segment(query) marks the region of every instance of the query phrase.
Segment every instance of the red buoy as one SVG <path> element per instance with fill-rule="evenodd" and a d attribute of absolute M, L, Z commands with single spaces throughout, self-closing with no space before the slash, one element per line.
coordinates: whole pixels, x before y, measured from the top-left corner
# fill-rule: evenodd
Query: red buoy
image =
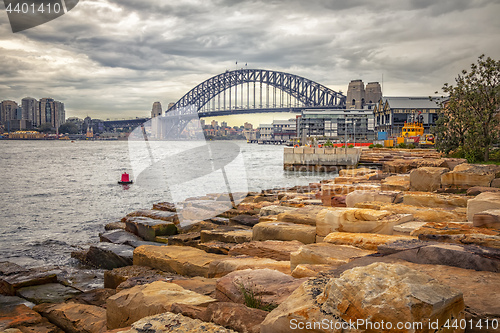
<path fill-rule="evenodd" d="M 121 181 L 117 182 L 120 184 L 130 184 L 134 182 L 130 180 L 129 175 L 128 173 L 124 172 L 121 176 Z"/>

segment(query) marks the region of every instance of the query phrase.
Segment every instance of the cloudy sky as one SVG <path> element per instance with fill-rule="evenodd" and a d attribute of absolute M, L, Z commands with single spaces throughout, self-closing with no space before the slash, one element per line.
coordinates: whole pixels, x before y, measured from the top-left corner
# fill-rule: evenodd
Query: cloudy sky
<path fill-rule="evenodd" d="M 346 91 L 348 82 L 353 79 L 362 79 L 366 82 L 384 80 L 384 96 L 429 96 L 446 82 L 452 82 L 461 69 L 469 68 L 481 53 L 500 60 L 500 0 L 272 0 L 80 0 L 79 4 L 65 15 L 43 25 L 17 33 L 12 33 L 6 12 L 0 11 L 0 100 L 11 99 L 19 102 L 24 96 L 52 97 L 65 103 L 68 116 L 114 119 L 149 115 L 153 101 L 161 101 L 164 106 L 176 101 L 197 84 L 224 71 L 235 69 L 235 61 L 248 67 L 283 71 L 303 76 L 337 90 Z"/>

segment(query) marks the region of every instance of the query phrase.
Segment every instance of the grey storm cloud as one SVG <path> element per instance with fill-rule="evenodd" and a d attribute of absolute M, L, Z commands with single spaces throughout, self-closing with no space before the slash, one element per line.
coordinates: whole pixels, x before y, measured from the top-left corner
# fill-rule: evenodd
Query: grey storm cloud
<path fill-rule="evenodd" d="M 379 80 L 384 74 L 386 95 L 429 95 L 470 65 L 482 52 L 494 58 L 500 58 L 498 39 L 500 32 L 500 3 L 496 0 L 444 0 L 438 1 L 416 0 L 382 0 L 378 1 L 358 0 L 270 0 L 207 0 L 162 1 L 158 0 L 82 0 L 71 12 L 49 23 L 15 34 L 11 32 L 6 13 L 0 11 L 0 99 L 19 100 L 26 96 L 45 97 L 49 95 L 65 102 L 70 115 L 90 115 L 115 118 L 146 115 L 153 101 L 174 102 L 195 85 L 212 76 L 248 63 L 249 68 L 264 68 L 290 72 L 312 79 L 337 90 L 345 90 L 350 79 Z"/>

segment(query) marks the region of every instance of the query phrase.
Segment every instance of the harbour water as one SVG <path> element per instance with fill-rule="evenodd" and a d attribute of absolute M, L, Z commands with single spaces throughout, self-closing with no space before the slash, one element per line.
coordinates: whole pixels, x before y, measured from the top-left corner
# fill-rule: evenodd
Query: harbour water
<path fill-rule="evenodd" d="M 167 189 L 146 187 L 134 184 L 128 187 L 116 184 L 122 172 L 131 172 L 131 165 L 128 142 L 121 141 L 0 141 L 0 258 L 26 266 L 58 265 L 67 266 L 74 264 L 69 252 L 86 247 L 90 243 L 98 242 L 98 233 L 103 231 L 105 224 L 116 221 L 133 210 L 151 208 L 153 203 L 172 200 Z M 316 182 L 323 178 L 332 178 L 333 174 L 283 172 L 283 146 L 248 144 L 242 141 L 232 141 L 239 146 L 244 161 L 249 192 L 276 187 L 289 187 Z M 196 164 L 196 156 L 192 156 L 192 163 Z"/>

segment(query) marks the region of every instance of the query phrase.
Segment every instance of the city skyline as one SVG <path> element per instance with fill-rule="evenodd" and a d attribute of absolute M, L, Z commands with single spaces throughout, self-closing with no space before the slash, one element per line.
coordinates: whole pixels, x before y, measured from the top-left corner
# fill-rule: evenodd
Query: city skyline
<path fill-rule="evenodd" d="M 164 107 L 180 98 L 198 83 L 225 71 L 243 67 L 272 69 L 300 75 L 345 93 L 350 80 L 378 81 L 382 83 L 384 96 L 429 96 L 446 82 L 452 83 L 461 70 L 467 68 L 483 53 L 494 58 L 500 58 L 500 48 L 495 41 L 500 32 L 500 25 L 496 17 L 500 10 L 498 1 L 380 1 L 375 7 L 370 1 L 310 1 L 306 4 L 297 0 L 268 2 L 217 1 L 188 1 L 166 4 L 153 0 L 138 2 L 119 0 L 83 0 L 69 13 L 48 23 L 16 34 L 12 33 L 5 10 L 0 12 L 0 58 L 4 65 L 0 71 L 0 100 L 20 101 L 27 96 L 51 97 L 65 103 L 67 118 L 71 116 L 110 119 L 149 116 L 153 102 L 160 101 Z M 257 126 L 256 115 L 248 119 Z"/>

